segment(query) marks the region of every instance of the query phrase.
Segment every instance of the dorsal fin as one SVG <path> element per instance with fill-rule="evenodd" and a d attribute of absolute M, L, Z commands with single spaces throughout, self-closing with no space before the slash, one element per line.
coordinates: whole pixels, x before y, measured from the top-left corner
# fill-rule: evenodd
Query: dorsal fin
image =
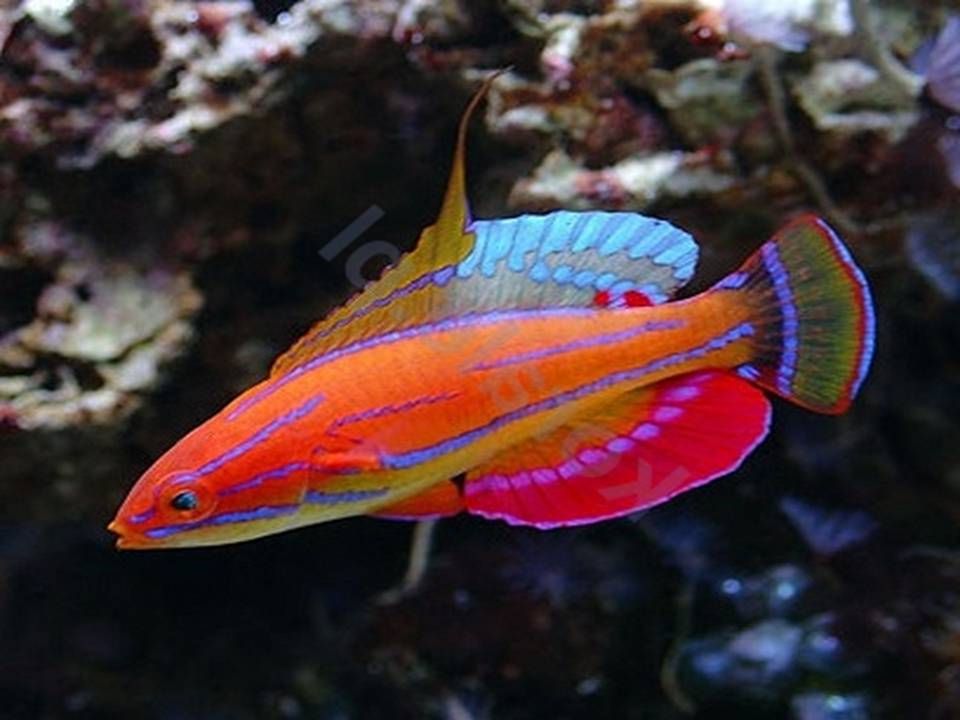
<path fill-rule="evenodd" d="M 454 272 L 453 268 L 471 252 L 475 237 L 467 229 L 470 219 L 465 176 L 465 145 L 471 116 L 500 72 L 490 75 L 470 101 L 459 123 L 452 167 L 438 220 L 421 233 L 416 247 L 395 266 L 353 298 L 312 327 L 299 341 L 275 361 L 271 375 L 281 374 L 310 358 L 332 348 L 369 337 L 372 333 L 419 323 L 429 319 L 431 307 L 442 299 L 443 289 Z"/>
<path fill-rule="evenodd" d="M 417 247 L 385 275 L 313 327 L 274 364 L 271 375 L 280 375 L 325 352 L 384 333 L 464 314 L 498 310 L 593 305 L 598 292 L 620 297 L 633 291 L 656 303 L 664 302 L 692 276 L 697 259 L 697 247 L 691 236 L 664 221 L 629 212 L 558 212 L 492 220 L 472 221 L 466 194 L 465 145 L 470 117 L 499 73 L 490 76 L 470 102 L 459 124 L 453 164 L 438 221 L 421 233 Z"/>
<path fill-rule="evenodd" d="M 442 264 L 444 260 L 451 262 L 461 260 L 465 255 L 462 247 L 455 247 L 456 243 L 442 243 L 437 240 L 446 237 L 454 237 L 464 234 L 470 222 L 470 211 L 466 188 L 466 143 L 469 123 L 473 113 L 489 90 L 493 82 L 503 71 L 497 71 L 487 78 L 468 104 L 459 123 L 452 165 L 439 216 L 435 224 L 425 231 L 424 236 L 429 234 L 431 238 L 421 237 L 421 243 L 425 240 L 434 245 L 437 252 L 435 260 Z"/>
<path fill-rule="evenodd" d="M 461 312 L 500 308 L 519 309 L 566 306 L 591 306 L 600 292 L 621 296 L 632 291 L 643 294 L 653 303 L 665 302 L 693 276 L 698 253 L 696 244 L 688 234 L 665 221 L 630 212 L 583 212 L 557 211 L 546 215 L 526 215 L 504 219 L 476 221 L 471 226 L 476 238 L 473 250 L 457 267 L 457 278 L 451 286 L 451 310 Z"/>

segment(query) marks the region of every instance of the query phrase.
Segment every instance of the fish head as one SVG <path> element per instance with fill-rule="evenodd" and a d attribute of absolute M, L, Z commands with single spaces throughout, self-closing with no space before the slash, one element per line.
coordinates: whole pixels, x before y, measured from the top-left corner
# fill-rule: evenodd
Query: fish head
<path fill-rule="evenodd" d="M 229 428 L 223 428 L 218 418 L 214 418 L 185 437 L 156 461 L 138 480 L 122 503 L 108 529 L 118 536 L 117 547 L 123 549 L 152 549 L 227 544 L 252 539 L 288 529 L 301 504 L 314 472 L 307 462 L 273 462 L 270 443 L 255 451 L 232 458 L 221 441 L 229 432 Z"/>

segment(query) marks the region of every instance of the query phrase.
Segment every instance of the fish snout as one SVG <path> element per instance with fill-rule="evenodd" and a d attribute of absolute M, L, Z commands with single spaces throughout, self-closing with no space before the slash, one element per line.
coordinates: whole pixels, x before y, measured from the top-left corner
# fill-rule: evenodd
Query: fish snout
<path fill-rule="evenodd" d="M 148 547 L 149 543 L 137 533 L 130 528 L 128 524 L 118 517 L 109 523 L 106 529 L 117 536 L 116 538 L 115 545 L 118 549 L 140 549 Z"/>

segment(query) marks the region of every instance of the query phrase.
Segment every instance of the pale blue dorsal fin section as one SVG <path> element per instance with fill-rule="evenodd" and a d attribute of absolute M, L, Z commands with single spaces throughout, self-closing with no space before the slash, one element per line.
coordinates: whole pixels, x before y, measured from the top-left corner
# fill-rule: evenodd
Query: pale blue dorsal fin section
<path fill-rule="evenodd" d="M 621 293 L 633 290 L 645 293 L 655 303 L 665 302 L 693 276 L 699 250 L 690 235 L 665 221 L 625 212 L 581 212 L 559 211 L 544 215 L 527 215 L 504 219 L 475 221 L 469 229 L 476 235 L 474 249 L 456 268 L 457 281 L 450 286 L 453 305 L 462 310 L 487 308 L 590 305 L 598 291 Z"/>

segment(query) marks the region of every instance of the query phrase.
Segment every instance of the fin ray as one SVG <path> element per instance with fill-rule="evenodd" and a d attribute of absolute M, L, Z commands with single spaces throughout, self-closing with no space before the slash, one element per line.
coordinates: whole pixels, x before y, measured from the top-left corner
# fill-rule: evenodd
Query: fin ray
<path fill-rule="evenodd" d="M 634 512 L 659 503 L 734 470 L 768 432 L 771 407 L 762 392 L 730 372 L 708 370 L 672 378 L 622 396 L 602 409 L 541 437 L 527 441 L 469 473 L 464 490 L 466 509 L 474 514 L 542 528 L 589 523 Z"/>
<path fill-rule="evenodd" d="M 473 113 L 499 73 L 494 73 L 484 83 L 470 101 L 459 123 L 453 162 L 438 220 L 421 233 L 415 248 L 382 276 L 314 326 L 292 347 L 275 361 L 270 375 L 283 374 L 299 364 L 332 348 L 364 339 L 379 331 L 412 325 L 429 317 L 430 308 L 443 300 L 443 287 L 452 275 L 453 268 L 469 254 L 474 244 L 474 234 L 468 230 L 470 214 L 465 185 L 465 150 L 467 131 Z"/>
<path fill-rule="evenodd" d="M 871 295 L 864 276 L 838 237 L 824 221 L 813 215 L 805 215 L 786 225 L 736 272 L 713 287 L 715 291 L 731 290 L 742 291 L 754 308 L 757 358 L 738 370 L 742 376 L 787 399 L 813 411 L 832 414 L 845 412 L 868 372 L 874 346 L 875 322 Z"/>
<path fill-rule="evenodd" d="M 600 292 L 623 296 L 628 293 L 641 293 L 657 303 L 664 302 L 691 278 L 697 258 L 697 246 L 689 235 L 666 222 L 634 213 L 593 211 L 589 212 L 558 211 L 545 215 L 525 215 L 505 219 L 477 221 L 471 226 L 477 238 L 472 253 L 458 265 L 451 300 L 452 310 L 573 306 L 590 306 Z M 652 245 L 646 241 L 652 234 L 660 239 Z M 662 245 L 670 251 L 666 254 L 658 248 Z"/>

